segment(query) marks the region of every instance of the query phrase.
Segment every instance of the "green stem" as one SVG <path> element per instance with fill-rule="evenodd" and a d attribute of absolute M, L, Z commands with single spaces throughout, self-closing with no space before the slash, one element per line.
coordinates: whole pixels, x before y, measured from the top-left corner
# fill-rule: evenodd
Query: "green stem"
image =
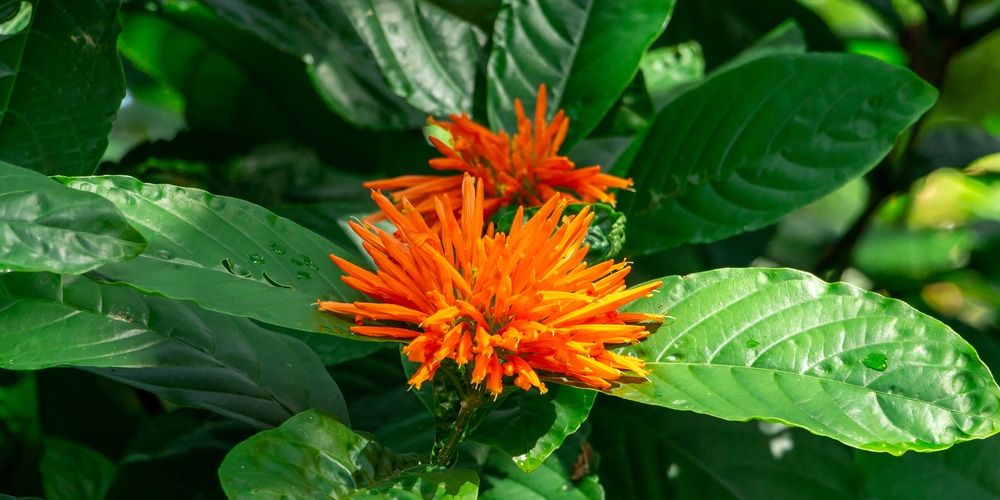
<path fill-rule="evenodd" d="M 446 442 L 437 452 L 432 460 L 435 465 L 446 467 L 450 467 L 455 462 L 458 446 L 464 442 L 467 429 L 469 422 L 475 411 L 479 409 L 483 403 L 483 399 L 480 391 L 474 390 L 463 394 L 460 403 L 459 411 L 453 429 Z"/>

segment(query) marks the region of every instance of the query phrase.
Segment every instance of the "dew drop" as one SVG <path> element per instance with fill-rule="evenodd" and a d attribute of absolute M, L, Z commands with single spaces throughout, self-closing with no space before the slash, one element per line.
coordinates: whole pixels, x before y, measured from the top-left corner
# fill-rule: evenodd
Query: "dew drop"
<path fill-rule="evenodd" d="M 318 266 L 317 266 L 312 262 L 310 258 L 304 255 L 302 255 L 302 265 L 303 265 L 317 271 L 319 270 Z"/>
<path fill-rule="evenodd" d="M 653 393 L 653 397 L 656 398 L 660 398 L 662 397 L 662 393 L 658 391 L 656 391 Z"/>
<path fill-rule="evenodd" d="M 286 252 L 285 248 L 275 242 L 271 241 L 269 245 L 269 249 L 275 253 L 279 255 L 284 255 Z"/>
<path fill-rule="evenodd" d="M 296 278 L 302 280 L 306 280 L 311 279 L 311 275 L 308 273 L 303 271 L 299 271 L 296 275 Z"/>
<path fill-rule="evenodd" d="M 756 347 L 760 344 L 759 343 L 758 341 L 752 338 L 751 338 L 746 341 L 746 347 L 751 349 Z"/>
<path fill-rule="evenodd" d="M 679 361 L 683 359 L 683 355 L 680 353 L 671 353 L 666 356 L 665 360 L 669 362 L 674 362 Z"/>
<path fill-rule="evenodd" d="M 248 257 L 252 263 L 257 264 L 262 264 L 266 263 L 266 258 L 259 254 L 253 253 L 248 255 Z"/>
<path fill-rule="evenodd" d="M 155 255 L 159 258 L 163 260 L 170 260 L 174 257 L 173 256 L 169 251 L 162 249 L 160 249 L 155 252 Z"/>
<path fill-rule="evenodd" d="M 882 371 L 886 370 L 888 366 L 887 361 L 887 356 L 882 353 L 870 353 L 862 362 L 863 365 L 871 369 L 878 371 Z"/>
<path fill-rule="evenodd" d="M 292 259 L 291 262 L 295 265 L 300 267 L 304 266 L 304 263 L 296 259 Z"/>

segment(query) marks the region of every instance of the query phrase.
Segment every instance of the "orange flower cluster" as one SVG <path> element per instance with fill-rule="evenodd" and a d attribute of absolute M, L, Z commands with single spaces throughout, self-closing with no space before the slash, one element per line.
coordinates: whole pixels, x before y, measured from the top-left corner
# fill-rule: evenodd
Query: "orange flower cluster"
<path fill-rule="evenodd" d="M 540 86 L 533 125 L 526 117 L 520 100 L 515 100 L 518 128 L 513 140 L 504 132 L 495 133 L 472 121 L 466 114 L 449 116 L 453 122 L 428 121 L 450 132 L 453 144 L 449 145 L 434 137 L 429 139 L 444 157 L 430 160 L 429 165 L 438 170 L 459 170 L 483 181 L 485 188 L 484 204 L 485 216 L 488 220 L 499 208 L 506 206 L 539 206 L 553 197 L 584 203 L 604 202 L 614 204 L 614 195 L 607 192 L 611 188 L 626 188 L 631 186 L 631 180 L 601 173 L 599 165 L 576 169 L 574 163 L 564 156 L 556 155 L 568 131 L 569 120 L 561 109 L 548 125 L 545 118 L 547 104 L 545 84 Z M 364 183 L 368 189 L 390 190 L 398 208 L 402 207 L 401 199 L 405 198 L 434 225 L 435 221 L 435 197 L 446 194 L 461 207 L 463 174 L 450 176 L 406 175 L 390 179 Z"/>
<path fill-rule="evenodd" d="M 567 201 L 561 196 L 551 196 L 527 223 L 520 207 L 509 234 L 495 232 L 491 223 L 484 233 L 485 180 L 465 176 L 461 182 L 461 218 L 457 217 L 449 194 L 429 199 L 441 230 L 432 229 L 422 212 L 403 198 L 401 211 L 381 192 L 373 192 L 374 200 L 397 229 L 395 236 L 365 223 L 350 223 L 378 268 L 375 274 L 331 254 L 331 258 L 346 274 L 342 280 L 380 302 L 318 302 L 321 310 L 354 316 L 359 325 L 351 328 L 357 334 L 408 340 L 404 352 L 410 360 L 421 364 L 408 383 L 419 388 L 424 381 L 430 380 L 445 359 L 453 359 L 460 367 L 472 363 L 470 382 L 485 385 L 494 395 L 503 391 L 503 377 L 512 376 L 517 387 L 546 389 L 536 370 L 573 377 L 595 388 L 606 388 L 626 370 L 645 376 L 643 361 L 606 350 L 609 344 L 635 343 L 649 335 L 642 325 L 627 324 L 643 321 L 662 322 L 663 315 L 617 312 L 618 307 L 651 293 L 661 285 L 660 281 L 627 289 L 624 280 L 630 269 L 626 263 L 609 261 L 590 266 L 583 260 L 588 248 L 582 244 L 593 216 L 587 209 L 559 225 Z M 403 322 L 406 326 L 365 325 L 365 320 Z"/>

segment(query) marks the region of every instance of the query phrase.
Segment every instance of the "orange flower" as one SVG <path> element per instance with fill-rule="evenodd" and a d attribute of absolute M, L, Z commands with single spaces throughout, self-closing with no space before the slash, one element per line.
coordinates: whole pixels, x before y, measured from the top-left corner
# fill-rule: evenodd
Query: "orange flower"
<path fill-rule="evenodd" d="M 611 188 L 626 188 L 632 185 L 631 180 L 601 173 L 599 165 L 576 169 L 574 163 L 564 156 L 556 155 L 568 129 L 569 120 L 561 109 L 549 124 L 545 123 L 546 91 L 543 83 L 540 87 L 535 112 L 534 126 L 526 117 L 520 100 L 514 101 L 519 129 L 512 139 L 504 132 L 495 133 L 474 122 L 466 115 L 450 115 L 452 122 L 439 122 L 431 118 L 428 122 L 447 130 L 451 135 L 453 144 L 449 145 L 434 137 L 429 139 L 445 157 L 430 160 L 430 166 L 438 170 L 457 170 L 470 174 L 485 183 L 484 216 L 487 220 L 501 207 L 510 205 L 537 206 L 554 197 L 585 203 L 603 202 L 615 204 L 614 195 L 606 191 Z M 461 207 L 463 174 L 451 176 L 407 175 L 390 179 L 365 183 L 365 188 L 390 190 L 398 208 L 402 208 L 401 199 L 406 198 L 435 225 L 435 196 L 446 194 Z"/>
<path fill-rule="evenodd" d="M 366 223 L 350 223 L 378 268 L 374 274 L 331 254 L 331 258 L 345 273 L 344 282 L 381 302 L 342 303 L 318 301 L 321 310 L 354 316 L 358 325 L 350 329 L 357 334 L 408 340 L 404 352 L 411 361 L 422 363 L 408 383 L 417 387 L 432 378 L 443 360 L 452 359 L 460 366 L 472 363 L 470 381 L 477 385 L 485 381 L 486 387 L 495 394 L 502 392 L 504 376 L 515 376 L 514 384 L 526 390 L 533 386 L 546 390 L 535 370 L 573 377 L 595 388 L 607 388 L 626 369 L 645 376 L 643 361 L 606 350 L 608 344 L 634 343 L 648 335 L 643 326 L 626 324 L 649 320 L 662 322 L 663 315 L 615 312 L 620 306 L 647 295 L 661 285 L 659 281 L 627 289 L 623 281 L 630 268 L 625 262 L 606 261 L 589 267 L 583 260 L 588 248 L 582 245 L 593 215 L 586 209 L 557 228 L 567 201 L 551 197 L 526 224 L 520 207 L 509 234 L 495 232 L 491 223 L 484 234 L 484 180 L 463 179 L 461 219 L 456 217 L 448 195 L 433 200 L 442 231 L 432 231 L 422 214 L 404 199 L 401 212 L 381 192 L 373 192 L 374 200 L 398 229 L 394 236 Z M 364 325 L 364 320 L 399 321 L 406 326 Z"/>

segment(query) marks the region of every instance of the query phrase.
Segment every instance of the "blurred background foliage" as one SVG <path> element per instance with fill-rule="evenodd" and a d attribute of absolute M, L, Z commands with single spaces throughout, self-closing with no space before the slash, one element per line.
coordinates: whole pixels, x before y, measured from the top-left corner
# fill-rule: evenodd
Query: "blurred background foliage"
<path fill-rule="evenodd" d="M 995 373 L 1000 363 L 1000 0 L 678 0 L 668 27 L 639 62 L 640 71 L 591 132 L 567 153 L 579 164 L 613 166 L 637 134 L 684 86 L 699 80 L 790 19 L 800 27 L 810 51 L 849 51 L 909 68 L 941 92 L 937 103 L 869 174 L 772 225 L 708 244 L 684 245 L 635 258 L 633 281 L 731 266 L 788 266 L 898 298 L 947 323 L 972 344 Z M 337 2 L 207 0 L 123 2 L 118 17 L 122 31 L 117 43 L 127 89 L 96 174 L 128 174 L 143 181 L 196 187 L 258 203 L 348 248 L 354 248 L 342 217 L 371 211 L 362 180 L 422 171 L 433 153 L 421 128 L 426 117 L 389 88 L 416 84 L 385 64 L 348 19 L 354 10 L 337 8 Z M 563 447 L 551 473 L 565 479 L 586 453 L 608 498 L 1000 498 L 1000 473 L 991 465 L 1000 452 L 1000 438 L 971 442 L 940 453 L 898 457 L 855 450 L 834 441 L 773 424 L 727 422 L 697 414 L 644 406 L 600 395 L 588 423 Z M 222 498 L 216 471 L 226 453 L 257 430 L 246 423 L 197 409 L 180 409 L 161 398 L 88 371 L 54 367 L 33 372 L 0 371 L 0 492 L 17 497 L 78 498 Z M 401 453 L 425 449 L 433 436 L 426 433 L 429 416 L 407 392 L 396 350 L 363 343 L 355 353 L 333 348 L 320 334 L 293 333 L 316 351 L 343 392 L 356 427 Z M 501 8 L 500 0 L 409 0 L 418 22 L 445 29 L 456 91 L 448 95 L 413 95 L 424 106 L 488 117 L 485 80 L 491 33 Z M 487 448 L 472 444 L 462 451 L 482 466 L 484 486 L 501 477 L 532 484 L 499 461 L 489 461 Z M 0 34 L 16 34 L 28 8 L 46 8 L 42 1 L 0 3 Z M 497 482 L 482 494 L 499 498 L 512 494 L 510 483 Z M 591 498 L 588 488 L 576 488 L 580 498 Z"/>

